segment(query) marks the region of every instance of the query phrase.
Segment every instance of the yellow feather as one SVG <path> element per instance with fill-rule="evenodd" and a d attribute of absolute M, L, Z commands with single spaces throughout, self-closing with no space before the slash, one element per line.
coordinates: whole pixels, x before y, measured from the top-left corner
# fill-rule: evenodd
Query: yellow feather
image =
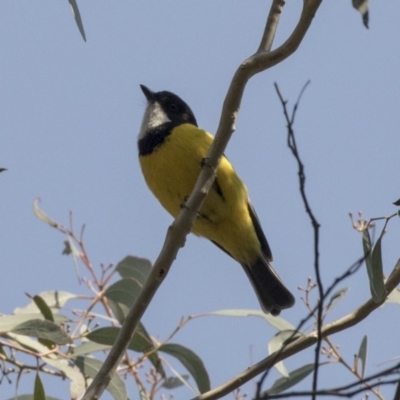
<path fill-rule="evenodd" d="M 214 137 L 207 132 L 191 124 L 182 124 L 177 127 L 166 137 L 165 142 L 154 150 L 151 154 L 140 156 L 140 162 L 143 174 L 150 189 L 164 207 L 173 217 L 177 216 L 186 199 L 191 193 L 201 170 L 201 162 L 205 158 Z M 223 156 L 217 174 L 217 182 L 223 194 L 222 198 L 216 190 L 212 189 L 201 209 L 192 230 L 196 235 L 202 236 L 217 243 L 242 264 L 250 265 L 256 260 L 260 253 L 260 244 L 255 231 L 248 208 L 248 196 L 247 189 L 236 173 L 228 159 Z"/>

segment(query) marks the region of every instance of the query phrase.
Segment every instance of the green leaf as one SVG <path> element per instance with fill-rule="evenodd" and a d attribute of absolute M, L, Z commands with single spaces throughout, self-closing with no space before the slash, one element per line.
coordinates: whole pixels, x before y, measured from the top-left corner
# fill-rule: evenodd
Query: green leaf
<path fill-rule="evenodd" d="M 34 400 L 46 400 L 46 397 L 43 385 L 41 381 L 40 377 L 38 373 L 36 373 L 35 383 L 34 388 Z"/>
<path fill-rule="evenodd" d="M 81 371 L 84 375 L 92 379 L 96 376 L 104 362 L 91 357 L 79 356 L 75 358 L 75 364 Z M 118 374 L 114 373 L 109 384 L 106 389 L 113 397 L 116 400 L 126 400 L 128 397 L 125 385 L 123 381 Z"/>
<path fill-rule="evenodd" d="M 279 351 L 282 347 L 289 339 L 294 340 L 303 335 L 295 330 L 285 330 L 277 333 L 271 340 L 268 344 L 268 350 L 269 354 Z M 277 370 L 285 377 L 290 377 L 282 361 L 279 361 L 274 365 Z"/>
<path fill-rule="evenodd" d="M 37 319 L 33 319 L 22 323 L 13 328 L 11 332 L 21 335 L 37 337 L 37 338 L 49 340 L 59 345 L 63 345 L 73 342 L 64 331 L 56 324 L 50 321 Z"/>
<path fill-rule="evenodd" d="M 42 221 L 46 223 L 50 226 L 56 228 L 58 227 L 58 223 L 53 220 L 49 217 L 48 217 L 46 213 L 45 213 L 39 208 L 38 203 L 40 202 L 40 198 L 35 198 L 33 203 L 33 207 L 34 213 L 38 219 L 39 218 Z"/>
<path fill-rule="evenodd" d="M 182 381 L 182 379 L 188 381 L 189 377 L 189 375 L 181 375 L 181 379 L 177 377 L 169 377 L 165 379 L 163 384 L 161 386 L 167 389 L 174 389 L 183 386 L 184 384 Z"/>
<path fill-rule="evenodd" d="M 327 305 L 326 308 L 327 311 L 331 309 L 339 303 L 349 291 L 349 287 L 345 287 L 337 291 L 331 296 Z"/>
<path fill-rule="evenodd" d="M 266 314 L 262 311 L 256 310 L 236 309 L 219 310 L 213 312 L 205 313 L 204 315 L 224 316 L 233 317 L 251 317 L 253 316 L 260 317 L 267 321 L 270 325 L 279 330 L 295 330 L 295 327 L 290 323 L 281 317 L 279 316 L 271 316 L 270 314 Z"/>
<path fill-rule="evenodd" d="M 32 394 L 23 394 L 25 395 L 21 395 L 14 397 L 7 399 L 9 400 L 34 400 L 34 395 Z M 53 397 L 51 396 L 46 396 L 46 400 L 61 400 L 63 399 Z"/>
<path fill-rule="evenodd" d="M 31 352 L 35 352 L 39 354 L 43 354 L 48 352 L 48 348 L 47 347 L 43 345 L 35 339 L 33 339 L 27 336 L 11 333 L 13 332 L 7 332 L 6 337 L 10 338 L 19 344 L 22 348 L 30 350 Z"/>
<path fill-rule="evenodd" d="M 110 306 L 116 319 L 122 324 L 128 312 L 136 300 L 144 285 L 151 270 L 151 263 L 145 259 L 132 256 L 127 256 L 117 264 L 115 269 L 123 278 L 110 286 L 105 290 L 105 295 L 109 301 Z"/>
<path fill-rule="evenodd" d="M 384 283 L 383 267 L 382 258 L 381 244 L 384 231 L 382 230 L 381 234 L 376 243 L 372 251 L 371 259 L 373 278 L 373 289 L 376 294 L 376 299 L 374 299 L 376 302 L 380 302 L 384 300 L 386 296 L 386 291 Z"/>
<path fill-rule="evenodd" d="M 134 303 L 140 292 L 142 287 L 136 280 L 129 278 L 124 278 L 111 285 L 107 288 L 104 294 L 107 299 L 111 301 L 110 306 L 115 316 L 121 324 Z"/>
<path fill-rule="evenodd" d="M 374 301 L 377 303 L 381 302 L 385 296 L 385 288 L 384 284 L 383 275 L 381 253 L 381 240 L 383 232 L 379 238 L 373 250 L 369 233 L 368 229 L 364 229 L 363 234 L 363 244 L 364 254 L 370 286 L 371 295 Z"/>
<path fill-rule="evenodd" d="M 69 300 L 81 297 L 78 295 L 63 291 L 45 291 L 38 294 L 48 306 L 52 309 L 59 309 L 63 307 Z M 27 306 L 19 308 L 14 309 L 15 314 L 29 313 L 33 313 L 38 312 L 37 306 L 33 300 Z"/>
<path fill-rule="evenodd" d="M 360 360 L 362 364 L 361 377 L 364 378 L 365 374 L 366 365 L 367 349 L 368 342 L 367 335 L 364 336 L 359 349 L 357 358 Z"/>
<path fill-rule="evenodd" d="M 53 367 L 63 372 L 66 377 L 71 381 L 70 388 L 70 399 L 78 399 L 84 393 L 86 388 L 86 384 L 85 379 L 78 367 L 74 365 L 70 365 L 69 361 L 63 358 L 58 358 L 52 354 L 47 357 L 42 357 L 42 360 Z"/>
<path fill-rule="evenodd" d="M 110 299 L 107 300 L 116 320 L 122 325 L 124 321 L 126 316 L 129 312 L 130 308 L 127 306 L 123 304 L 114 301 Z"/>
<path fill-rule="evenodd" d="M 78 6 L 76 0 L 69 0 L 75 20 L 82 37 L 86 43 L 86 37 L 82 21 Z"/>
<path fill-rule="evenodd" d="M 359 11 L 361 13 L 364 26 L 367 28 L 369 28 L 368 23 L 369 25 L 369 0 L 352 0 L 353 7 Z"/>
<path fill-rule="evenodd" d="M 127 349 L 146 354 L 151 352 L 153 354 L 149 354 L 149 359 L 158 372 L 163 376 L 165 376 L 165 372 L 163 368 L 155 347 L 149 335 L 143 325 L 144 324 L 139 323 L 135 331 L 132 339 Z M 86 338 L 94 342 L 104 345 L 112 346 L 117 338 L 120 328 L 114 327 L 103 327 L 105 328 L 100 328 L 89 333 Z"/>
<path fill-rule="evenodd" d="M 45 319 L 46 320 L 54 322 L 54 318 L 51 310 L 44 300 L 39 296 L 37 295 L 33 297 L 33 300 L 36 305 L 39 309 L 41 313 Z"/>
<path fill-rule="evenodd" d="M 203 393 L 210 390 L 210 382 L 208 374 L 206 369 L 201 359 L 191 350 L 183 346 L 178 344 L 174 344 L 170 343 L 161 345 L 158 350 L 162 352 L 166 353 L 174 357 L 179 360 L 193 377 L 197 385 L 200 392 Z"/>
<path fill-rule="evenodd" d="M 106 345 L 90 341 L 86 341 L 88 342 L 84 342 L 73 349 L 72 356 L 76 357 L 80 355 L 91 354 L 92 354 L 98 351 L 103 351 L 108 349 L 112 346 L 110 345 Z"/>
<path fill-rule="evenodd" d="M 123 278 L 131 278 L 135 280 L 143 286 L 147 279 L 151 271 L 152 267 L 151 262 L 147 259 L 137 257 L 133 256 L 127 256 L 121 261 L 117 265 L 115 269 L 121 276 Z"/>
<path fill-rule="evenodd" d="M 288 389 L 296 384 L 308 376 L 314 369 L 314 363 L 310 364 L 307 364 L 289 373 L 289 376 L 286 378 L 280 378 L 274 382 L 270 389 L 269 389 L 262 394 L 262 396 L 277 394 L 282 392 Z"/>
<path fill-rule="evenodd" d="M 35 314 L 20 314 L 8 316 L 0 316 L 0 333 L 4 333 L 9 332 L 21 323 L 32 320 L 41 319 L 43 320 L 45 318 L 41 314 L 37 313 Z M 55 322 L 59 324 L 70 320 L 66 317 L 59 314 L 54 314 Z"/>

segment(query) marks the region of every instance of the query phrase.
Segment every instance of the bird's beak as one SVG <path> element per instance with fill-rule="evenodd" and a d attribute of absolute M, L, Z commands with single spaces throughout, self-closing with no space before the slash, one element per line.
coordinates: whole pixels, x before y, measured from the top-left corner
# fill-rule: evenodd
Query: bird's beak
<path fill-rule="evenodd" d="M 149 103 L 154 103 L 155 101 L 155 93 L 148 88 L 144 85 L 140 85 L 140 87 L 144 94 L 146 98 Z"/>

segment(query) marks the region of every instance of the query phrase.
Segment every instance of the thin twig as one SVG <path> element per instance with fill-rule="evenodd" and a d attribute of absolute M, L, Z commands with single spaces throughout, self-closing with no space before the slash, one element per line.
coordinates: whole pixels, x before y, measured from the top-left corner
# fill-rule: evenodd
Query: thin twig
<path fill-rule="evenodd" d="M 318 340 L 315 349 L 315 356 L 313 376 L 312 391 L 316 394 L 318 385 L 318 377 L 320 353 L 322 342 L 321 332 L 323 321 L 323 310 L 324 290 L 320 272 L 319 261 L 319 233 L 320 225 L 313 212 L 309 203 L 305 188 L 306 178 L 304 165 L 301 159 L 295 138 L 293 126 L 297 110 L 302 96 L 310 81 L 307 81 L 300 93 L 300 94 L 294 106 L 291 116 L 290 117 L 287 108 L 287 101 L 284 100 L 276 82 L 274 85 L 283 108 L 288 130 L 288 146 L 296 160 L 298 165 L 299 187 L 302 200 L 312 225 L 314 233 L 314 268 L 319 296 L 317 315 L 317 326 Z M 315 395 L 313 395 L 311 399 L 315 400 Z"/>
<path fill-rule="evenodd" d="M 241 64 L 235 73 L 224 102 L 219 126 L 212 145 L 207 156 L 207 160 L 204 164 L 191 195 L 168 231 L 162 251 L 157 259 L 149 276 L 136 301 L 125 319 L 115 343 L 98 373 L 87 390 L 82 400 L 93 400 L 98 399 L 105 389 L 118 365 L 130 341 L 135 328 L 140 320 L 157 290 L 166 276 L 179 250 L 184 244 L 186 236 L 189 232 L 200 208 L 215 178 L 217 168 L 221 157 L 233 132 L 245 86 L 251 77 L 281 62 L 296 51 L 308 30 L 315 14 L 323 0 L 309 0 L 304 3 L 299 22 L 286 42 L 274 51 L 257 53 L 246 60 Z"/>
<path fill-rule="evenodd" d="M 345 397 L 350 398 L 359 393 L 367 391 L 374 387 L 383 385 L 388 384 L 392 384 L 397 383 L 397 379 L 388 381 L 381 381 L 380 378 L 395 374 L 399 375 L 400 371 L 400 362 L 394 366 L 385 370 L 365 378 L 356 381 L 352 383 L 327 390 L 314 391 L 290 392 L 278 394 L 272 394 L 263 398 L 266 399 L 279 399 L 296 397 L 305 396 L 327 396 L 327 395 L 339 397 Z M 367 385 L 361 388 L 357 389 L 353 391 L 348 391 L 351 389 L 360 385 L 360 384 Z M 376 382 L 372 382 L 373 380 L 377 380 Z M 399 400 L 396 397 L 395 400 Z"/>
<path fill-rule="evenodd" d="M 273 42 L 276 32 L 282 10 L 285 4 L 286 0 L 273 0 L 267 20 L 263 35 L 257 53 L 262 52 L 268 52 L 271 50 Z"/>
<path fill-rule="evenodd" d="M 254 378 L 261 373 L 269 369 L 278 362 L 283 360 L 312 346 L 317 342 L 317 332 L 312 332 L 303 336 L 287 344 L 281 349 L 240 373 L 230 380 L 216 388 L 193 399 L 194 400 L 213 400 L 225 396 L 240 386 Z M 322 327 L 321 337 L 323 338 L 345 330 L 359 323 L 369 316 L 373 311 L 380 307 L 383 303 L 377 303 L 371 298 L 358 308 L 345 316 Z M 400 259 L 395 266 L 392 273 L 385 283 L 385 287 L 388 294 L 396 288 L 400 282 Z M 335 279 L 335 281 L 325 293 L 325 297 L 330 293 L 338 282 L 358 270 L 363 262 L 363 258 L 354 263 L 341 277 Z"/>

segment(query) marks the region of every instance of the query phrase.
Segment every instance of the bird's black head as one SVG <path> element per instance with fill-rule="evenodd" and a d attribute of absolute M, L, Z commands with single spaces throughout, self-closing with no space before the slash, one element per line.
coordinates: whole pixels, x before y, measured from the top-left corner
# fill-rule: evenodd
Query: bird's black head
<path fill-rule="evenodd" d="M 171 122 L 175 125 L 183 123 L 189 123 L 197 126 L 197 122 L 195 117 L 190 107 L 179 97 L 173 93 L 167 91 L 153 92 L 144 85 L 140 85 L 141 88 L 148 102 L 148 106 L 154 108 L 158 105 L 160 108 L 159 112 L 164 114 L 164 122 Z"/>

